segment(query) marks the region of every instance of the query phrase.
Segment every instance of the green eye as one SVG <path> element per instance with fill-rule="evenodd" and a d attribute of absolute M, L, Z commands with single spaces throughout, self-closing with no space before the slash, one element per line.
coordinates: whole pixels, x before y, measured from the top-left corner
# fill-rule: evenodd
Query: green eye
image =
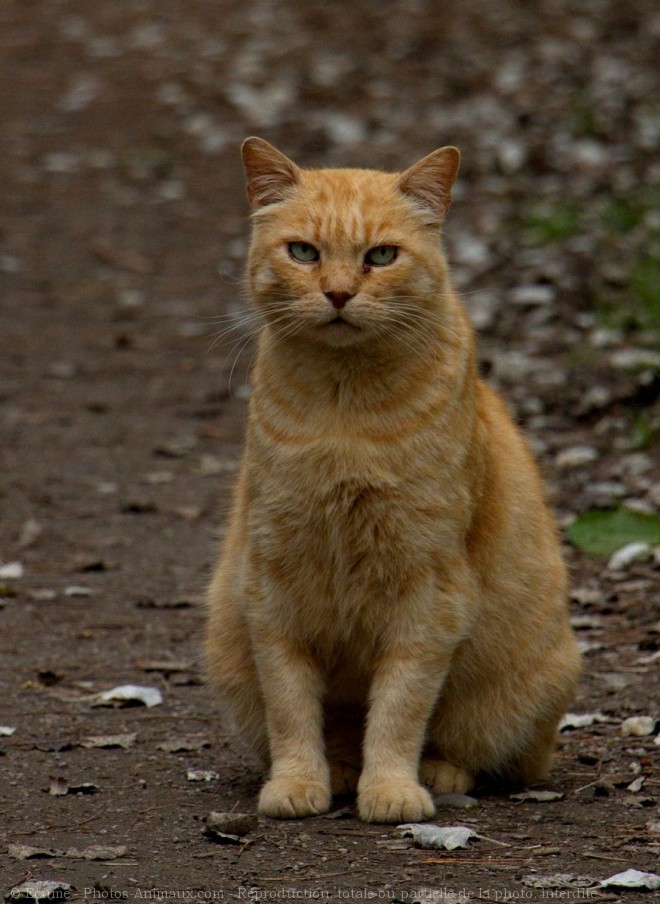
<path fill-rule="evenodd" d="M 313 245 L 303 242 L 292 242 L 288 244 L 288 250 L 291 257 L 298 262 L 303 263 L 311 263 L 320 260 L 320 253 Z"/>
<path fill-rule="evenodd" d="M 382 245 L 369 250 L 365 256 L 365 263 L 369 265 L 378 266 L 385 266 L 390 264 L 397 258 L 398 250 L 396 246 L 392 245 Z"/>

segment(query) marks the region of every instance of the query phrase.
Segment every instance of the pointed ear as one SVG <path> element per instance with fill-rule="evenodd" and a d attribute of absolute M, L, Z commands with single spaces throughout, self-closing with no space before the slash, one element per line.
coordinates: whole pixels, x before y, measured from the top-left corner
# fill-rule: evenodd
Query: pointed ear
<path fill-rule="evenodd" d="M 399 189 L 424 207 L 425 211 L 433 215 L 432 223 L 440 223 L 445 217 L 451 204 L 451 190 L 460 164 L 460 154 L 457 148 L 448 146 L 436 150 L 413 165 L 400 176 Z"/>
<path fill-rule="evenodd" d="M 290 188 L 298 182 L 299 168 L 283 154 L 263 139 L 251 136 L 242 143 L 242 155 L 246 178 L 247 195 L 251 208 L 256 209 L 285 199 Z"/>

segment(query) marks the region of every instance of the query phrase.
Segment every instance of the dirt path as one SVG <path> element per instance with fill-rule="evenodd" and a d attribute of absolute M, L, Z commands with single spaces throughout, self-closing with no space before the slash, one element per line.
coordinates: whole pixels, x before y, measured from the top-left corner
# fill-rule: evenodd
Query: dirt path
<path fill-rule="evenodd" d="M 441 809 L 437 823 L 467 825 L 485 837 L 456 852 L 418 850 L 387 827 L 363 826 L 341 802 L 331 816 L 290 824 L 259 819 L 240 844 L 219 844 L 204 836 L 204 818 L 212 811 L 254 811 L 259 777 L 221 726 L 218 709 L 200 677 L 201 595 L 212 562 L 240 449 L 252 346 L 241 328 L 213 346 L 223 315 L 241 310 L 240 276 L 247 229 L 237 146 L 245 134 L 260 133 L 304 163 L 400 167 L 443 143 L 459 144 L 465 164 L 446 236 L 457 282 L 478 327 L 484 371 L 506 395 L 541 456 L 562 524 L 581 511 L 625 499 L 647 510 L 658 507 L 658 286 L 660 275 L 657 67 L 660 20 L 652 2 L 436 2 L 295 4 L 272 2 L 10 2 L 0 8 L 0 198 L 0 626 L 2 698 L 0 728 L 0 892 L 31 878 L 69 883 L 74 899 L 364 898 L 369 894 L 395 900 L 618 898 L 616 889 L 538 887 L 538 879 L 563 873 L 601 880 L 629 868 L 654 870 L 660 843 L 656 738 L 623 734 L 624 718 L 657 715 L 658 569 L 642 559 L 617 572 L 566 547 L 575 578 L 574 622 L 584 643 L 586 674 L 573 711 L 601 715 L 592 725 L 565 731 L 550 789 L 562 795 L 555 801 L 512 801 L 507 794 L 480 796 L 476 809 Z M 164 699 L 154 707 L 94 707 L 93 695 L 124 684 L 154 686 Z M 120 735 L 111 748 L 87 739 Z"/>

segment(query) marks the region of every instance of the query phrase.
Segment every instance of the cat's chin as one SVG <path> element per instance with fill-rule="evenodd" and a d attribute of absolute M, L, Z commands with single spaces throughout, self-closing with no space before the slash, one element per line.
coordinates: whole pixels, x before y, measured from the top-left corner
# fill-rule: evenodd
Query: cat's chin
<path fill-rule="evenodd" d="M 352 345 L 360 341 L 364 336 L 364 332 L 362 328 L 342 318 L 338 317 L 321 325 L 315 330 L 316 338 L 325 344 L 335 347 L 343 347 L 348 345 Z"/>

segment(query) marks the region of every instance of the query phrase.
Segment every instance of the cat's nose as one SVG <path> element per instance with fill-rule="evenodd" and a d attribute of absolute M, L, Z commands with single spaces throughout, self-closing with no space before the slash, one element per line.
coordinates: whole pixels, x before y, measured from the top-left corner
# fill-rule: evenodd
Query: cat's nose
<path fill-rule="evenodd" d="M 354 297 L 352 293 L 348 292 L 332 291 L 328 291 L 324 293 L 326 297 L 332 304 L 334 308 L 338 310 L 343 308 L 350 299 Z"/>

